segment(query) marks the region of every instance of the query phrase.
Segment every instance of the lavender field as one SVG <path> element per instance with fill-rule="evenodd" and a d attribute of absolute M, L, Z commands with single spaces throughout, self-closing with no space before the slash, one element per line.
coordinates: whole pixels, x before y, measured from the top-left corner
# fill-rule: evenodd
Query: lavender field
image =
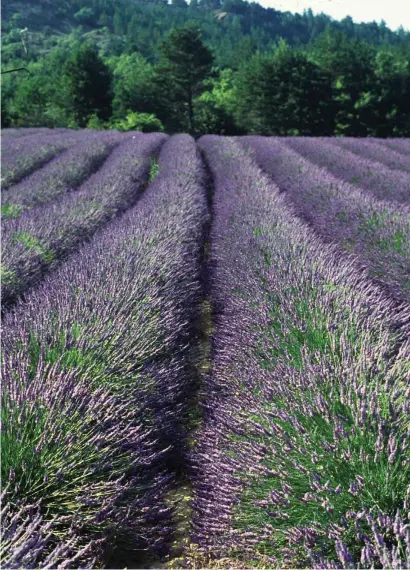
<path fill-rule="evenodd" d="M 2 132 L 2 293 L 1 566 L 9 569 L 42 568 L 410 568 L 410 140 L 205 136 L 126 133 L 60 129 L 7 129 Z"/>

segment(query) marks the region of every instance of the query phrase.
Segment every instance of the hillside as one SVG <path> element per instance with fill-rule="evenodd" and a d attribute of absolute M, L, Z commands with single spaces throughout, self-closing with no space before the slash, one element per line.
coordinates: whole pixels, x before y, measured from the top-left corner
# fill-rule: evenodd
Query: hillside
<path fill-rule="evenodd" d="M 19 31 L 27 27 L 30 33 L 30 57 L 35 59 L 60 42 L 70 33 L 94 37 L 107 51 L 117 53 L 135 48 L 151 61 L 156 61 L 158 43 L 173 26 L 180 26 L 193 19 L 200 25 L 207 43 L 214 49 L 217 65 L 235 68 L 238 64 L 237 50 L 242 49 L 242 56 L 253 51 L 270 52 L 278 38 L 283 38 L 291 45 L 306 45 L 313 41 L 325 30 L 344 32 L 348 37 L 366 41 L 373 45 L 387 44 L 410 46 L 410 34 L 403 31 L 393 32 L 383 24 L 371 23 L 356 24 L 348 17 L 339 22 L 323 14 L 315 16 L 310 10 L 301 15 L 283 12 L 241 0 L 195 0 L 189 5 L 183 0 L 174 0 L 169 6 L 165 0 L 144 1 L 140 0 L 90 0 L 84 2 L 77 0 L 66 0 L 56 3 L 51 0 L 17 1 L 13 0 L 2 5 L 3 61 L 5 67 L 12 59 L 24 56 Z"/>
<path fill-rule="evenodd" d="M 50 0 L 26 2 L 13 0 L 4 5 L 2 23 L 2 72 L 24 67 L 25 72 L 5 74 L 3 79 L 1 121 L 2 127 L 82 128 L 177 132 L 188 132 L 196 137 L 205 134 L 239 135 L 243 134 L 325 136 L 390 137 L 410 135 L 408 104 L 410 96 L 410 33 L 401 29 L 394 33 L 383 23 L 355 24 L 349 16 L 338 22 L 324 14 L 314 15 L 310 9 L 301 14 L 279 11 L 242 0 L 191 0 L 151 1 L 129 0 L 67 0 L 57 3 Z"/>

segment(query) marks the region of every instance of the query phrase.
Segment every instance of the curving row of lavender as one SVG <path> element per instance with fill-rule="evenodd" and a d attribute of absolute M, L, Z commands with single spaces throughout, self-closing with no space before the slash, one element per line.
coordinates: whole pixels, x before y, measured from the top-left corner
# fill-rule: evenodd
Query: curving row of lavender
<path fill-rule="evenodd" d="M 34 135 L 48 135 L 68 133 L 72 133 L 74 131 L 68 128 L 58 128 L 36 127 L 27 127 L 25 128 L 9 128 L 1 130 L 1 138 L 3 142 L 6 141 L 17 138 Z"/>
<path fill-rule="evenodd" d="M 76 188 L 89 176 L 99 168 L 115 146 L 129 137 L 116 133 L 112 134 L 108 132 L 97 135 L 91 133 L 71 148 L 52 160 L 46 165 L 25 178 L 20 183 L 10 187 L 8 191 L 2 193 L 2 222 L 7 224 L 7 219 L 17 217 L 23 212 L 34 207 L 50 201 Z"/>
<path fill-rule="evenodd" d="M 408 138 L 400 138 L 384 139 L 370 138 L 365 141 L 376 142 L 381 144 L 387 148 L 398 152 L 404 155 L 410 155 L 410 142 Z"/>
<path fill-rule="evenodd" d="M 278 138 L 250 137 L 242 137 L 239 141 L 252 155 L 256 161 L 272 178 L 284 194 L 288 204 L 296 214 L 309 223 L 325 242 L 335 242 L 345 250 L 354 253 L 359 263 L 366 267 L 369 276 L 398 301 L 408 301 L 410 297 L 410 206 L 376 199 L 366 192 L 336 178 L 328 172 L 313 164 L 289 147 L 303 147 L 309 159 L 321 152 L 321 143 L 306 139 L 294 142 Z M 312 147 L 313 151 L 308 151 L 308 145 Z M 336 162 L 339 150 L 335 155 Z M 400 194 L 400 187 L 396 192 Z"/>
<path fill-rule="evenodd" d="M 2 268 L 3 302 L 5 306 L 9 305 L 32 285 L 38 282 L 46 271 L 60 263 L 62 258 L 95 233 L 95 231 L 110 219 L 134 205 L 147 183 L 150 167 L 150 159 L 155 157 L 168 135 L 155 133 L 125 139 L 123 143 L 117 146 L 99 170 L 93 174 L 74 193 L 66 193 L 57 200 L 28 211 L 2 225 Z"/>
<path fill-rule="evenodd" d="M 409 406 L 410 315 L 408 306 L 399 310 L 349 259 L 338 260 L 338 248 L 325 244 L 302 222 L 295 218 L 281 192 L 233 140 L 207 135 L 199 140 L 214 179 L 214 218 L 211 237 L 211 258 L 214 311 L 213 366 L 202 392 L 203 421 L 191 457 L 194 488 L 194 541 L 210 559 L 222 557 L 231 566 L 340 568 L 369 567 L 407 568 L 410 563 L 410 491 Z"/>
<path fill-rule="evenodd" d="M 67 149 L 84 139 L 85 136 L 89 136 L 89 131 L 71 131 L 68 133 L 64 132 L 55 134 L 40 134 L 39 136 L 31 135 L 21 137 L 10 140 L 2 141 L 2 147 L 1 184 L 2 190 L 8 189 L 11 185 L 15 184 L 60 154 Z"/>
<path fill-rule="evenodd" d="M 289 137 L 278 139 L 287 145 L 312 163 L 328 171 L 335 177 L 367 191 L 372 194 L 378 199 L 406 203 L 410 203 L 410 174 L 391 169 L 380 163 L 358 155 L 345 148 L 341 148 L 338 139 L 331 138 Z M 366 149 L 365 142 L 362 146 L 361 142 L 355 146 Z M 385 150 L 384 154 L 387 158 L 391 152 Z M 369 144 L 374 149 L 375 144 Z M 404 163 L 409 162 L 404 159 Z"/>
<path fill-rule="evenodd" d="M 403 171 L 410 174 L 410 166 L 408 158 L 399 152 L 385 146 L 382 139 L 378 139 L 370 141 L 364 138 L 338 137 L 331 140 L 335 145 L 348 150 L 361 157 L 380 163 L 388 168 Z M 375 167 L 378 176 L 381 174 L 379 165 L 369 165 L 369 170 Z M 407 196 L 403 193 L 404 201 L 410 201 L 410 192 L 408 189 Z M 358 185 L 361 186 L 360 180 L 357 180 Z M 376 176 L 372 173 L 373 181 Z M 366 178 L 367 172 L 364 179 L 369 182 Z M 388 170 L 386 175 L 389 176 Z M 381 191 L 384 191 L 382 186 Z M 394 197 L 392 199 L 398 199 Z"/>
<path fill-rule="evenodd" d="M 5 485 L 2 566 L 10 568 L 77 567 L 140 567 L 139 548 L 162 553 L 174 530 L 171 517 L 173 510 L 168 494 L 175 484 L 175 465 L 180 459 L 184 422 L 194 380 L 197 343 L 193 329 L 197 319 L 201 290 L 201 250 L 203 230 L 208 218 L 204 171 L 194 140 L 185 134 L 167 139 L 160 153 L 159 174 L 134 208 L 104 228 L 5 317 L 3 339 L 3 419 L 2 478 Z"/>

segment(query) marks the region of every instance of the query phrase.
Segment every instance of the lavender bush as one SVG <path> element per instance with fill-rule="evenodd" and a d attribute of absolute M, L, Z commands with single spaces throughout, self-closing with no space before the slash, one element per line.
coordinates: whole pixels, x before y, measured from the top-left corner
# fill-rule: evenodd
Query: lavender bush
<path fill-rule="evenodd" d="M 121 532 L 136 533 L 136 545 L 142 547 L 146 544 L 138 544 L 138 538 L 146 529 L 143 512 L 152 484 L 160 499 L 160 481 L 155 485 L 157 475 L 154 471 L 149 481 L 145 480 L 149 474 L 153 451 L 143 419 L 143 402 L 134 396 L 133 406 L 102 388 L 91 389 L 86 375 L 81 376 L 74 371 L 64 372 L 57 364 L 47 366 L 40 358 L 34 370 L 33 359 L 29 360 L 23 347 L 14 366 L 4 366 L 2 378 L 2 481 L 10 486 L 6 502 L 12 506 L 27 503 L 38 503 L 41 517 L 52 521 L 50 544 L 56 547 L 61 538 L 76 526 L 75 535 L 79 538 L 75 549 L 78 554 L 82 549 L 83 535 L 89 536 L 86 545 L 94 539 L 108 539 L 112 536 L 121 536 Z M 29 555 L 37 558 L 35 542 L 26 536 L 21 547 Z M 24 520 L 17 513 L 15 524 L 25 526 Z M 12 555 L 6 542 L 5 560 Z M 41 554 L 41 559 L 48 554 L 46 548 Z"/>
<path fill-rule="evenodd" d="M 35 127 L 28 128 L 11 128 L 1 129 L 1 136 L 2 144 L 4 144 L 11 140 L 27 136 L 36 135 L 36 136 L 43 135 L 51 135 L 68 133 L 72 133 L 73 130 L 66 128 L 57 128 Z"/>
<path fill-rule="evenodd" d="M 67 255 L 82 242 L 93 235 L 105 222 L 127 209 L 135 203 L 147 182 L 150 165 L 150 158 L 157 153 L 168 136 L 163 134 L 148 134 L 128 139 L 114 150 L 100 170 L 88 178 L 75 193 L 67 193 L 57 201 L 40 206 L 23 214 L 15 219 L 9 219 L 2 229 L 2 264 L 3 304 L 9 305 L 32 284 L 38 281 L 46 270 L 58 264 L 63 256 Z"/>
<path fill-rule="evenodd" d="M 34 207 L 50 201 L 78 187 L 85 179 L 99 168 L 115 146 L 129 137 L 118 134 L 109 133 L 101 133 L 97 136 L 90 134 L 77 144 L 49 162 L 45 167 L 38 170 L 18 184 L 13 186 L 7 191 L 2 193 L 2 213 L 3 223 L 10 217 L 17 217 L 23 212 Z"/>
<path fill-rule="evenodd" d="M 343 249 L 355 254 L 359 263 L 366 267 L 369 276 L 398 301 L 409 301 L 410 290 L 410 210 L 408 205 L 397 205 L 376 199 L 347 183 L 342 182 L 327 172 L 312 164 L 284 144 L 281 139 L 258 137 L 242 137 L 239 142 L 251 152 L 257 162 L 272 178 L 284 194 L 287 203 L 297 215 L 310 224 L 325 242 L 337 242 Z"/>
<path fill-rule="evenodd" d="M 383 144 L 383 146 L 396 151 L 407 156 L 410 155 L 410 138 L 393 138 L 381 139 L 374 138 L 365 140 L 371 140 L 369 141 Z"/>
<path fill-rule="evenodd" d="M 364 138 L 342 137 L 338 137 L 331 140 L 333 143 L 358 155 L 373 161 L 379 162 L 391 169 L 400 170 L 410 174 L 410 157 L 404 155 L 390 148 L 386 149 L 386 145 L 383 145 L 382 139 L 370 142 Z M 410 192 L 408 192 L 407 201 L 410 201 Z M 360 186 L 360 181 L 357 182 Z"/>
<path fill-rule="evenodd" d="M 277 138 L 309 161 L 331 173 L 333 176 L 367 191 L 380 200 L 391 200 L 406 203 L 410 203 L 410 175 L 403 172 L 395 171 L 380 163 L 355 154 L 340 144 L 344 139 L 300 137 Z M 377 149 L 374 143 L 368 143 L 369 148 Z M 388 158 L 391 151 L 384 150 L 384 155 Z M 356 139 L 356 147 L 361 145 L 362 140 Z M 408 167 L 410 171 L 410 160 L 407 160 Z M 364 140 L 363 148 L 367 147 Z"/>
<path fill-rule="evenodd" d="M 410 318 L 408 305 L 399 310 L 355 265 L 353 259 L 337 259 L 337 247 L 323 244 L 307 226 L 293 216 L 279 190 L 232 140 L 208 135 L 199 140 L 214 177 L 214 220 L 211 238 L 212 277 L 216 331 L 213 340 L 213 367 L 202 392 L 204 419 L 191 460 L 195 494 L 193 539 L 209 559 L 220 556 L 247 566 L 341 568 L 386 566 L 404 569 L 409 561 L 410 542 L 409 531 L 410 473 L 409 436 Z"/>
<path fill-rule="evenodd" d="M 96 558 L 93 554 L 99 542 L 90 542 L 84 545 L 80 545 L 80 538 L 72 531 L 68 531 L 56 546 L 51 539 L 54 529 L 55 520 L 44 522 L 40 509 L 39 503 L 31 505 L 24 505 L 17 507 L 8 502 L 7 487 L 1 496 L 1 532 L 0 559 L 4 568 L 13 569 L 52 568 L 94 568 Z"/>
<path fill-rule="evenodd" d="M 22 302 L 5 316 L 2 342 L 7 383 L 4 401 L 8 443 L 3 449 L 4 476 L 14 488 L 14 495 L 28 505 L 40 501 L 40 515 L 62 533 L 82 522 L 80 536 L 89 540 L 104 539 L 124 552 L 143 547 L 162 552 L 172 535 L 172 500 L 164 500 L 172 487 L 174 475 L 181 467 L 187 406 L 195 383 L 198 348 L 195 329 L 201 292 L 200 267 L 203 228 L 208 219 L 204 174 L 195 141 L 189 135 L 171 137 L 164 145 L 159 157 L 159 172 L 136 206 L 101 230 L 74 256 L 62 265 Z M 58 521 L 68 509 L 71 518 L 63 524 Z M 25 441 L 24 454 L 18 453 L 20 441 Z"/>
<path fill-rule="evenodd" d="M 45 134 L 25 136 L 6 141 L 2 141 L 2 157 L 1 180 L 2 191 L 8 188 L 13 184 L 15 184 L 57 156 L 66 149 L 80 141 L 85 136 L 85 131 L 72 131 L 68 133 Z"/>

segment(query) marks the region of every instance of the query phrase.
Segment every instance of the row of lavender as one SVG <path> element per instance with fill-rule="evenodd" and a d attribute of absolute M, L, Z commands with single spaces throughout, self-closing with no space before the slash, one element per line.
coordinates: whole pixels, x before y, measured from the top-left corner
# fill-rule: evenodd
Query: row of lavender
<path fill-rule="evenodd" d="M 7 128 L 1 130 L 1 135 L 2 141 L 6 141 L 17 138 L 34 135 L 39 136 L 39 135 L 56 134 L 60 134 L 73 132 L 73 129 L 63 128 L 58 128 L 36 127 L 27 127 L 25 128 Z"/>
<path fill-rule="evenodd" d="M 3 347 L 2 475 L 4 492 L 2 566 L 9 568 L 33 568 L 124 567 L 139 567 L 138 549 L 147 548 L 162 553 L 173 532 L 171 517 L 173 508 L 167 495 L 174 485 L 175 467 L 180 460 L 187 404 L 194 384 L 197 353 L 195 330 L 201 293 L 200 271 L 202 234 L 208 218 L 204 173 L 195 140 L 182 134 L 168 139 L 159 156 L 159 175 L 147 189 L 137 206 L 96 234 L 93 239 L 49 277 L 25 301 L 17 304 L 4 320 Z"/>
<path fill-rule="evenodd" d="M 194 485 L 194 541 L 209 560 L 221 556 L 229 566 L 344 568 L 369 567 L 405 568 L 410 566 L 410 453 L 409 444 L 410 314 L 408 305 L 400 309 L 348 259 L 338 259 L 338 247 L 326 245 L 288 209 L 286 198 L 235 141 L 208 135 L 198 140 L 214 177 L 214 217 L 211 240 L 211 258 L 215 321 L 213 344 L 213 367 L 202 392 L 203 421 L 191 459 Z"/>
<path fill-rule="evenodd" d="M 66 132 L 65 130 L 51 133 L 29 134 L 24 136 L 6 139 L 2 138 L 1 151 L 2 168 L 1 169 L 1 181 L 2 191 L 15 184 L 48 162 L 92 133 L 99 134 L 94 131 L 71 131 Z"/>
<path fill-rule="evenodd" d="M 14 218 L 9 218 L 2 226 L 2 298 L 4 307 L 11 305 L 21 293 L 25 293 L 30 286 L 38 282 L 46 271 L 57 266 L 63 258 L 91 236 L 108 221 L 134 204 L 147 184 L 151 161 L 157 154 L 168 135 L 157 133 L 147 135 L 125 136 L 125 140 L 115 148 L 99 170 L 87 178 L 75 192 L 67 192 L 56 199 L 31 209 Z M 74 149 L 67 157 L 32 175 L 23 183 L 21 191 L 29 196 L 31 191 L 46 197 L 49 190 L 43 190 L 41 181 L 57 180 L 59 173 L 69 170 L 65 177 L 70 177 L 69 171 L 76 154 Z M 107 137 L 106 143 L 109 147 L 118 143 L 118 139 Z M 64 190 L 64 182 L 55 191 L 56 196 Z M 13 195 L 13 188 L 7 192 Z"/>
<path fill-rule="evenodd" d="M 335 177 L 367 191 L 372 195 L 381 200 L 389 200 L 410 204 L 410 167 L 408 157 L 375 142 L 369 142 L 365 139 L 339 138 L 330 138 L 288 137 L 278 139 L 314 164 L 328 171 Z"/>
<path fill-rule="evenodd" d="M 333 140 L 337 145 L 350 151 L 366 159 L 373 161 L 377 163 L 381 163 L 391 169 L 402 171 L 410 174 L 409 156 L 405 154 L 406 144 L 409 151 L 408 141 L 402 139 L 402 145 L 400 146 L 400 140 L 396 140 L 396 148 L 392 148 L 383 143 L 383 139 L 372 139 L 343 137 L 339 137 Z M 378 165 L 369 165 L 371 171 L 373 166 L 379 167 Z"/>
<path fill-rule="evenodd" d="M 283 193 L 287 204 L 297 216 L 308 222 L 325 242 L 336 242 L 340 247 L 340 256 L 344 250 L 354 254 L 359 263 L 367 269 L 368 275 L 398 301 L 408 301 L 410 297 L 410 204 L 396 203 L 400 198 L 409 200 L 410 176 L 406 187 L 395 179 L 400 173 L 387 169 L 381 178 L 375 177 L 371 188 L 380 198 L 375 198 L 370 191 L 360 189 L 340 178 L 346 178 L 349 163 L 355 171 L 355 161 L 360 162 L 352 153 L 336 148 L 336 143 L 297 138 L 291 139 L 256 137 L 242 137 L 240 142 L 252 155 L 260 167 L 268 173 Z M 298 153 L 302 151 L 309 161 Z M 327 167 L 321 169 L 316 163 Z M 338 177 L 334 176 L 329 170 L 334 171 Z"/>
<path fill-rule="evenodd" d="M 46 165 L 25 178 L 19 183 L 11 186 L 2 192 L 1 199 L 2 205 L 1 210 L 3 223 L 7 223 L 7 219 L 17 217 L 23 212 L 54 199 L 76 188 L 90 175 L 99 168 L 115 146 L 127 139 L 127 137 L 118 133 L 112 133 L 108 131 L 97 135 L 93 133 L 86 133 L 81 140 L 54 158 Z"/>

